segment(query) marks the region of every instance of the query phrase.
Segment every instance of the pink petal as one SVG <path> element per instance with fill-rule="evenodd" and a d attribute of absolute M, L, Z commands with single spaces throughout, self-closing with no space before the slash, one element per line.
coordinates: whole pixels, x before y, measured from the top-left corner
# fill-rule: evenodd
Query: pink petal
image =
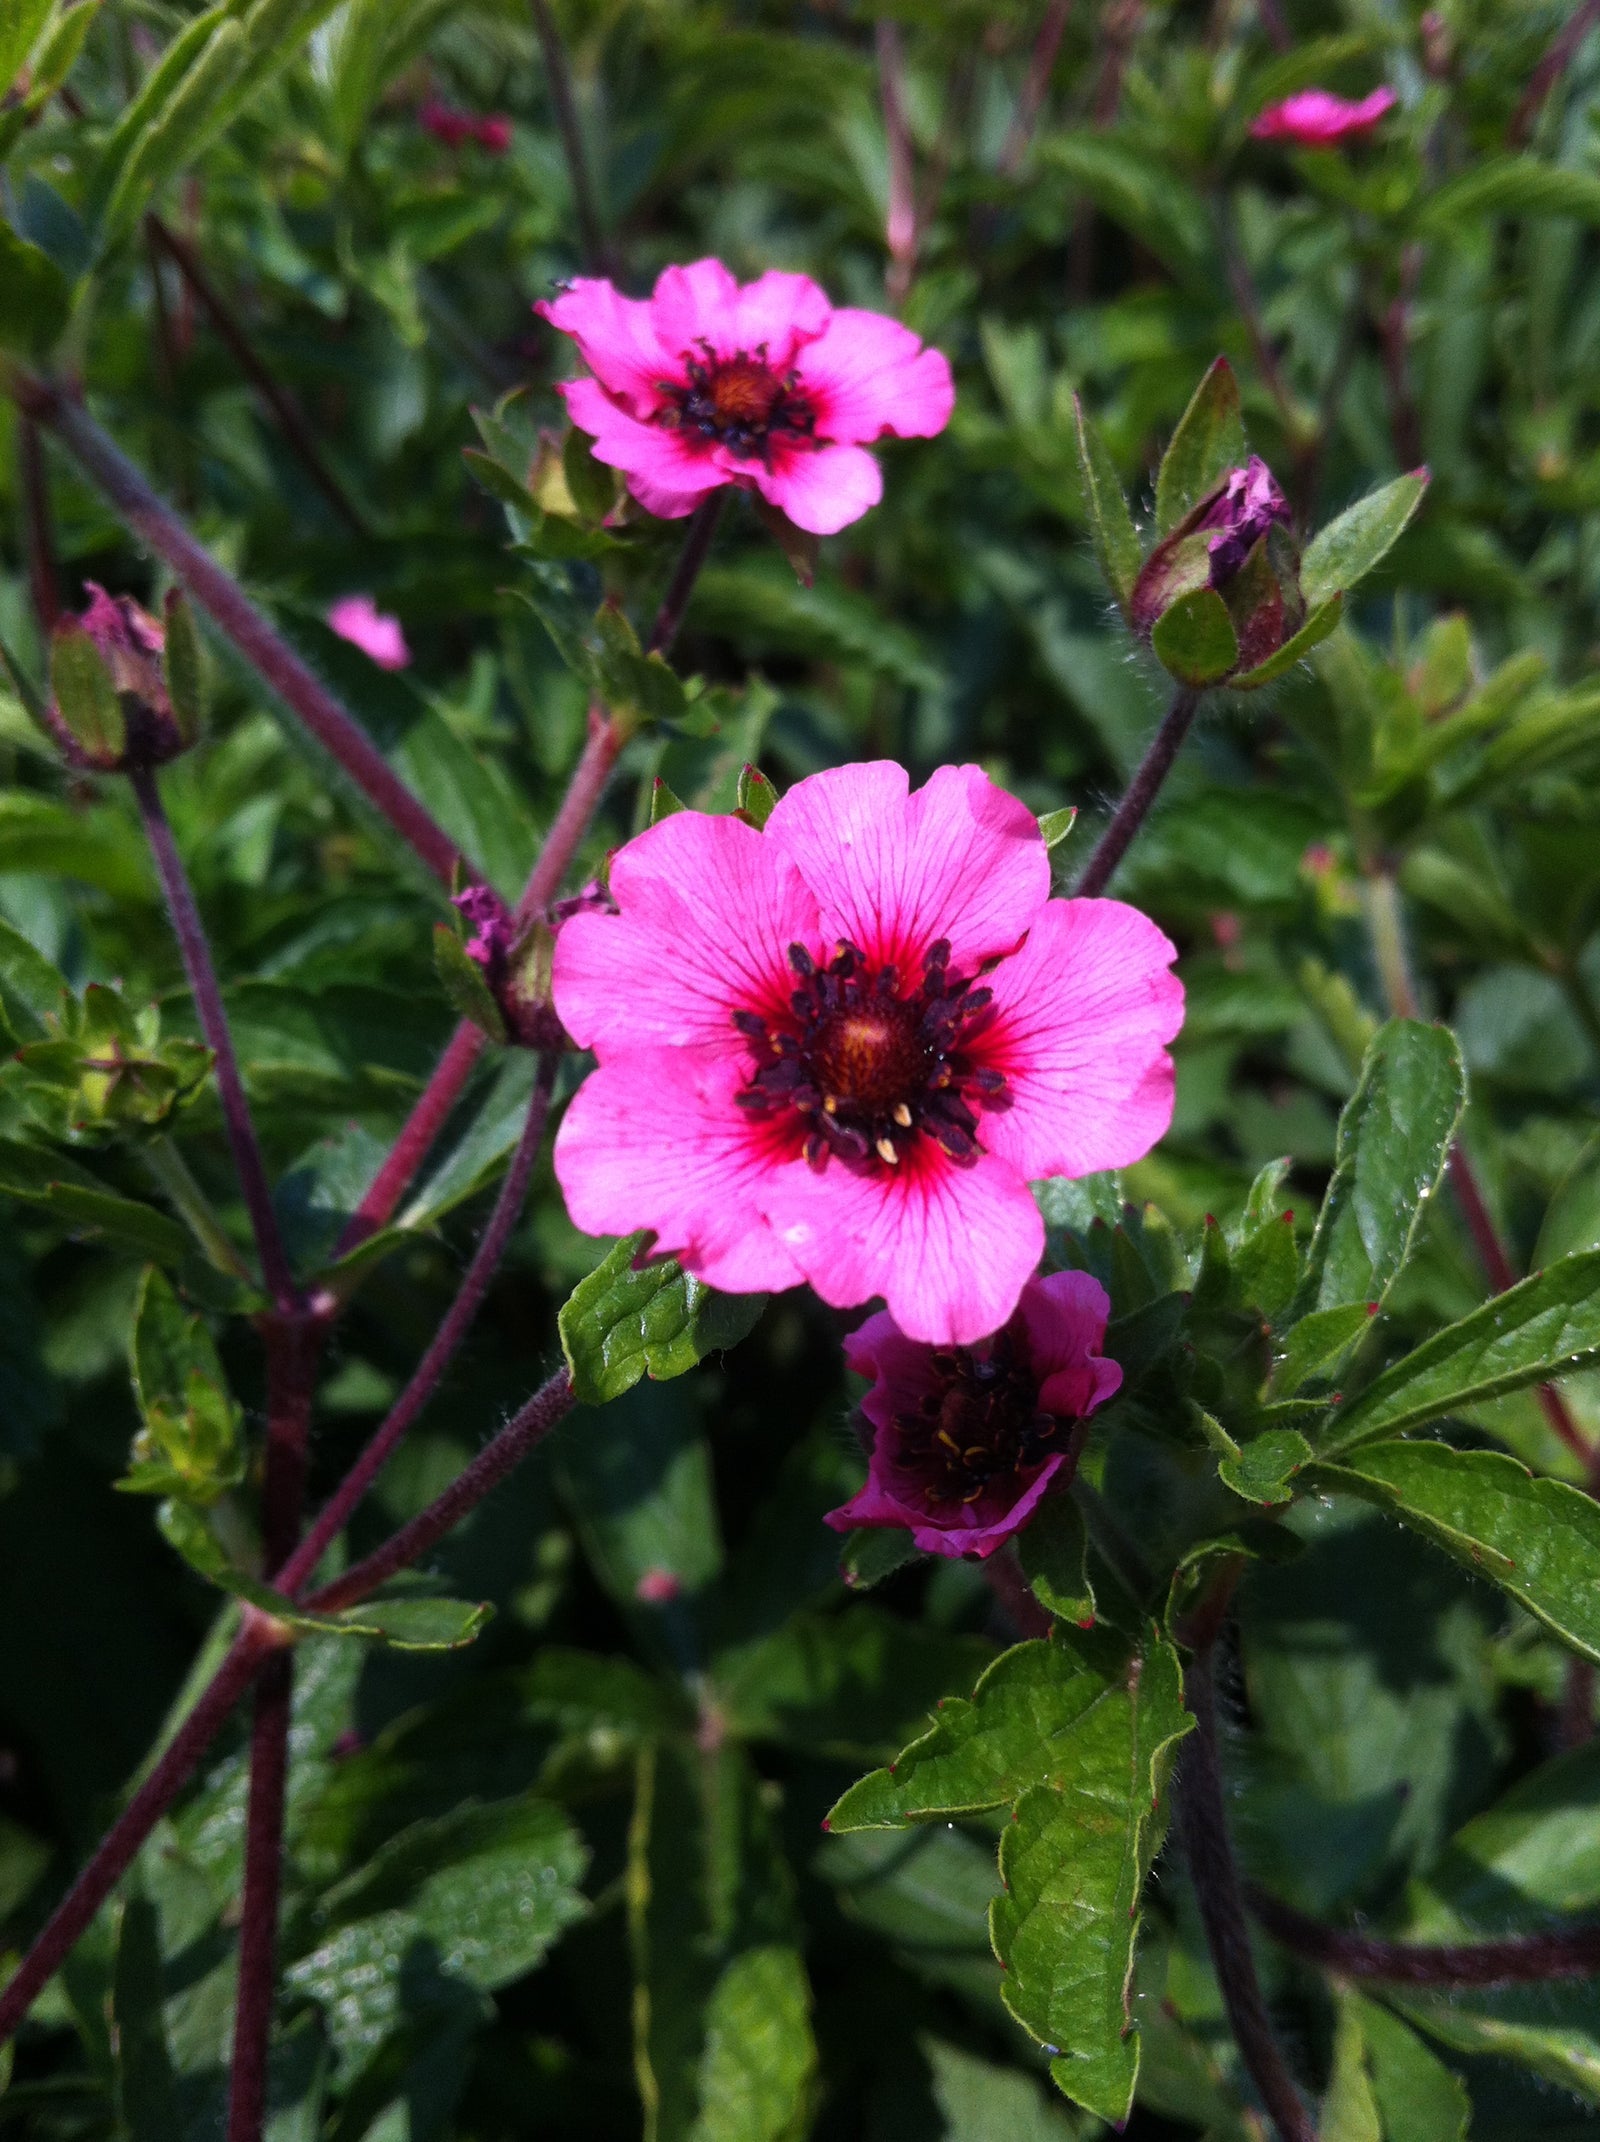
<path fill-rule="evenodd" d="M 377 610 L 370 595 L 356 594 L 341 598 L 327 612 L 327 624 L 335 634 L 355 646 L 378 666 L 388 670 L 400 670 L 410 665 L 411 655 L 398 620 Z"/>
<path fill-rule="evenodd" d="M 984 1114 L 980 1136 L 984 1147 L 1028 1177 L 1076 1176 L 1133 1163 L 1155 1146 L 1170 1124 L 1173 1101 L 1173 1067 L 1164 1047 L 1182 1025 L 1184 989 L 1169 967 L 1176 949 L 1149 919 L 1121 901 L 1098 899 L 1051 901 L 1042 910 L 1023 949 L 994 972 L 996 1019 L 981 1041 L 983 1060 L 1006 1073 L 1013 1098 L 1009 1109 Z"/>
<path fill-rule="evenodd" d="M 694 1275 L 729 1292 L 777 1291 L 797 1284 L 804 1275 L 762 1216 L 761 1201 L 776 1164 L 769 1134 L 737 1108 L 734 1098 L 746 1075 L 738 1057 L 725 1049 L 645 1048 L 631 1051 L 591 1073 L 568 1107 L 554 1146 L 554 1168 L 574 1224 L 586 1233 L 605 1235 L 653 1229 L 659 1251 L 677 1256 Z"/>
<path fill-rule="evenodd" d="M 669 353 L 658 338 L 652 304 L 624 297 L 607 279 L 579 277 L 554 299 L 535 303 L 533 310 L 557 329 L 574 337 L 580 355 L 603 386 L 627 399 L 635 415 L 645 416 L 660 405 L 659 381 L 681 377 L 675 350 Z"/>
<path fill-rule="evenodd" d="M 786 953 L 796 941 L 815 953 L 825 947 L 817 903 L 791 861 L 764 836 L 738 819 L 686 811 L 672 814 L 622 848 L 613 859 L 610 885 L 619 913 L 588 912 L 573 916 L 557 933 L 552 984 L 557 1011 L 573 1039 L 603 1057 L 642 1046 L 711 1045 L 726 1053 L 746 1076 L 749 1062 L 731 1019 L 735 1010 L 782 1014 L 795 981 Z"/>
<path fill-rule="evenodd" d="M 733 345 L 719 354 L 756 353 L 764 347 L 771 367 L 782 373 L 793 363 L 796 351 L 825 333 L 833 310 L 826 292 L 805 275 L 772 270 L 740 289 L 732 323 Z"/>
<path fill-rule="evenodd" d="M 880 1294 L 905 1335 L 935 1344 L 969 1343 L 1005 1324 L 1044 1248 L 1043 1223 L 1027 1185 L 1009 1168 L 988 1158 L 961 1169 L 925 1139 L 896 1167 L 857 1176 L 834 1162 L 818 1173 L 799 1160 L 776 1171 L 763 1192 L 763 1209 L 800 1271 L 826 1303 L 848 1308 Z"/>
<path fill-rule="evenodd" d="M 1039 1382 L 1040 1403 L 1046 1411 L 1071 1419 L 1082 1419 L 1115 1393 L 1122 1381 L 1121 1367 L 1101 1354 L 1110 1308 L 1109 1298 L 1101 1284 L 1086 1272 L 1068 1271 L 1032 1280 L 1023 1291 L 1020 1309 L 1027 1331 L 1031 1364 Z"/>
<path fill-rule="evenodd" d="M 855 1373 L 873 1378 L 873 1385 L 861 1402 L 861 1410 L 876 1429 L 887 1430 L 895 1415 L 912 1407 L 924 1392 L 939 1385 L 932 1348 L 906 1337 L 887 1312 L 878 1312 L 845 1339 L 844 1349 L 847 1366 Z"/>
<path fill-rule="evenodd" d="M 923 1523 L 912 1526 L 913 1541 L 919 1550 L 951 1557 L 971 1554 L 985 1560 L 1026 1525 L 1067 1459 L 1063 1452 L 1049 1458 L 1015 1504 L 1000 1516 L 985 1523 L 966 1513 L 951 1512 L 951 1525 L 937 1528 Z"/>
<path fill-rule="evenodd" d="M 902 437 L 935 435 L 946 427 L 953 407 L 954 389 L 949 364 L 939 351 L 924 348 L 918 337 L 900 323 L 869 311 L 842 307 L 834 311 L 824 334 L 801 354 L 796 364 L 797 377 L 815 401 L 818 436 L 837 442 L 870 442 L 887 433 Z"/>
<path fill-rule="evenodd" d="M 703 356 L 701 345 L 708 345 L 715 355 L 732 355 L 737 347 L 739 284 L 724 264 L 712 257 L 688 264 L 670 266 L 659 275 L 649 304 L 660 345 L 675 358 L 674 373 L 679 373 L 683 356 Z"/>
<path fill-rule="evenodd" d="M 848 1503 L 824 1515 L 823 1522 L 836 1531 L 845 1532 L 861 1527 L 890 1525 L 910 1528 L 916 1517 L 924 1514 L 920 1506 L 916 1510 L 902 1501 L 870 1471 L 866 1481 Z"/>
<path fill-rule="evenodd" d="M 705 491 L 719 487 L 729 479 L 702 448 L 692 448 L 678 431 L 638 420 L 612 399 L 596 380 L 580 379 L 559 387 L 574 425 L 592 436 L 594 458 L 624 471 L 647 510 L 659 510 L 642 493 L 649 491 L 652 498 L 688 496 L 692 506 Z M 661 517 L 680 517 L 670 512 Z"/>
<path fill-rule="evenodd" d="M 1392 88 L 1381 87 L 1356 103 L 1319 88 L 1303 90 L 1262 111 L 1250 126 L 1250 134 L 1257 139 L 1284 139 L 1306 147 L 1331 146 L 1343 139 L 1371 130 L 1398 100 Z"/>
<path fill-rule="evenodd" d="M 1048 858 L 1033 815 L 973 766 L 943 766 L 913 795 L 904 768 L 889 760 L 823 771 L 794 786 L 777 804 L 763 837 L 795 862 L 822 904 L 823 925 L 828 937 L 849 937 L 872 961 L 901 964 L 907 981 L 919 978 L 923 955 L 941 937 L 951 941 L 953 967 L 970 971 L 982 958 L 1012 950 L 1044 907 L 1049 891 Z"/>
<path fill-rule="evenodd" d="M 799 447 L 775 452 L 770 470 L 758 460 L 737 464 L 767 500 L 804 531 L 819 535 L 831 535 L 858 519 L 879 502 L 882 494 L 882 473 L 874 457 L 855 445 L 827 445 L 815 448 Z"/>

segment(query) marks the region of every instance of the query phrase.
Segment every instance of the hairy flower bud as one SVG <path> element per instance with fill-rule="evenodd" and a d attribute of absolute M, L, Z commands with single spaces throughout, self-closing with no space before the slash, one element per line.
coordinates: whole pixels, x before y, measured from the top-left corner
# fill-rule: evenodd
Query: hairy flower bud
<path fill-rule="evenodd" d="M 48 716 L 52 733 L 70 764 L 103 773 L 159 765 L 179 755 L 197 739 L 201 714 L 200 649 L 192 619 L 181 595 L 168 596 L 165 626 L 129 595 L 110 596 L 97 583 L 87 582 L 91 600 L 80 616 L 64 615 L 53 629 L 50 660 L 53 700 Z"/>

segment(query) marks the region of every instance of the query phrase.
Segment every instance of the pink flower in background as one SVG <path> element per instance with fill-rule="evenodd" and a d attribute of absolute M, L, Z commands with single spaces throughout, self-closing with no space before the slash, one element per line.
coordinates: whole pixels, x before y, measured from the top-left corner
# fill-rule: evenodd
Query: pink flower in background
<path fill-rule="evenodd" d="M 1001 1330 L 978 1344 L 942 1350 L 908 1339 L 889 1314 L 877 1313 L 845 1342 L 849 1368 L 873 1380 L 860 1408 L 875 1431 L 867 1481 L 855 1497 L 824 1520 L 838 1532 L 865 1526 L 905 1526 L 923 1552 L 986 1557 L 1027 1522 L 1049 1489 L 1070 1482 L 1082 1439 L 1073 1428 L 1118 1391 L 1123 1370 L 1101 1353 L 1110 1305 L 1103 1287 L 1088 1274 L 1073 1271 L 1027 1280 L 1014 1315 Z"/>
<path fill-rule="evenodd" d="M 1371 132 L 1397 101 L 1395 90 L 1383 86 L 1359 101 L 1351 101 L 1319 88 L 1309 88 L 1263 110 L 1252 123 L 1249 131 L 1255 139 L 1282 140 L 1310 148 L 1333 146 L 1346 139 Z"/>
<path fill-rule="evenodd" d="M 429 96 L 417 108 L 417 123 L 427 132 L 451 148 L 459 147 L 476 133 L 476 122 L 471 114 L 448 105 L 439 99 Z"/>
<path fill-rule="evenodd" d="M 327 614 L 328 625 L 335 634 L 358 648 L 380 667 L 389 670 L 400 670 L 410 665 L 411 656 L 398 620 L 377 610 L 370 594 L 353 594 L 336 601 Z"/>
<path fill-rule="evenodd" d="M 497 156 L 506 153 L 510 146 L 512 138 L 512 122 L 506 115 L 491 115 L 480 118 L 475 124 L 475 138 L 486 153 Z"/>
<path fill-rule="evenodd" d="M 820 773 L 795 784 L 759 833 L 737 818 L 675 812 L 616 853 L 609 882 L 618 913 L 575 913 L 556 939 L 553 995 L 565 1028 L 600 1061 L 571 1103 L 555 1147 L 555 1167 L 576 1225 L 597 1235 L 647 1229 L 696 1276 L 733 1293 L 783 1288 L 808 1280 L 827 1303 L 846 1308 L 882 1295 L 902 1332 L 933 1343 L 968 1343 L 1006 1323 L 1043 1250 L 1043 1226 L 1028 1181 L 1130 1164 L 1154 1146 L 1171 1120 L 1173 1070 L 1164 1045 L 1180 1027 L 1184 991 L 1169 969 L 1175 949 L 1146 917 L 1116 900 L 1051 900 L 1047 852 L 1032 814 L 972 766 L 943 768 L 915 795 L 901 766 L 879 761 Z"/>
<path fill-rule="evenodd" d="M 742 287 L 721 262 L 709 259 L 663 271 L 649 300 L 628 299 L 603 279 L 580 278 L 533 310 L 574 340 L 592 375 L 561 387 L 573 424 L 595 437 L 595 458 L 624 471 L 630 491 L 652 514 L 682 518 L 709 492 L 730 483 L 754 490 L 808 533 L 831 534 L 866 513 L 882 496 L 881 470 L 863 445 L 885 435 L 933 437 L 948 421 L 955 396 L 948 361 L 898 322 L 865 310 L 833 307 L 824 290 L 803 275 L 771 271 Z"/>

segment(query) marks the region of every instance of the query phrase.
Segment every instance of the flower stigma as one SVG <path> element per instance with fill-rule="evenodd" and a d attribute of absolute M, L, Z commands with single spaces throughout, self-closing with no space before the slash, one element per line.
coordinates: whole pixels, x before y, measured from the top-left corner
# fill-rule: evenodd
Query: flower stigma
<path fill-rule="evenodd" d="M 743 458 L 767 458 L 775 437 L 786 443 L 815 442 L 815 410 L 800 391 L 793 371 L 781 376 L 768 363 L 765 343 L 752 354 L 741 350 L 731 357 L 718 358 L 704 341 L 701 356 L 682 352 L 686 383 L 657 382 L 666 404 L 659 415 L 672 428 L 693 432 Z"/>

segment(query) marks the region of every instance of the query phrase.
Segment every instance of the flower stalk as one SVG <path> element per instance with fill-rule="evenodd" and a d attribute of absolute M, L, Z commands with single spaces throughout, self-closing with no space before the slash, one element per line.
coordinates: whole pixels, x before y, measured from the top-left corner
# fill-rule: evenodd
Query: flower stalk
<path fill-rule="evenodd" d="M 1426 1944 L 1385 1940 L 1330 1927 L 1250 1884 L 1244 1894 L 1250 1911 L 1276 1943 L 1343 1978 L 1451 1989 L 1488 1988 L 1600 1975 L 1600 1926 L 1459 1944 Z"/>
<path fill-rule="evenodd" d="M 1104 891 L 1149 812 L 1187 736 L 1203 695 L 1196 691 L 1179 688 L 1111 820 L 1103 832 L 1075 889 L 1075 898 L 1093 898 Z"/>

